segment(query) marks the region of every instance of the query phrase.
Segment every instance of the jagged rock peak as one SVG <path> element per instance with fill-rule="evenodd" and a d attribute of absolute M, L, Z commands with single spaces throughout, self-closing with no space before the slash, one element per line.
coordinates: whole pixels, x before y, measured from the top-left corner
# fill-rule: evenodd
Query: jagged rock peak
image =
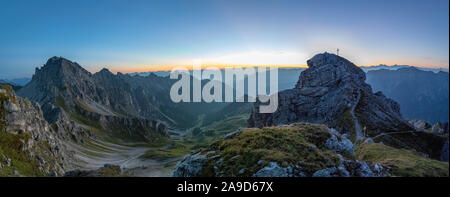
<path fill-rule="evenodd" d="M 362 69 L 346 59 L 336 55 L 327 53 L 323 53 L 314 56 L 307 61 L 309 68 L 302 72 L 295 88 L 283 91 L 278 93 L 278 107 L 276 112 L 269 114 L 264 114 L 258 113 L 259 103 L 255 103 L 252 114 L 249 119 L 249 127 L 261 127 L 288 124 L 298 122 L 307 122 L 324 124 L 331 128 L 335 128 L 340 132 L 355 136 L 356 139 L 361 139 L 367 136 L 375 136 L 382 132 L 389 132 L 413 130 L 412 126 L 403 119 L 400 113 L 400 107 L 396 102 L 384 96 L 381 92 L 373 93 L 371 87 L 365 81 L 365 74 Z"/>
<path fill-rule="evenodd" d="M 98 73 L 109 74 L 113 74 L 109 69 L 105 68 L 103 68 L 103 69 L 98 72 Z"/>
<path fill-rule="evenodd" d="M 54 56 L 54 57 L 48 59 L 48 61 L 40 68 L 36 68 L 36 71 L 34 77 L 41 75 L 43 75 L 55 77 L 64 77 L 62 76 L 71 77 L 76 77 L 82 75 L 86 75 L 90 76 L 91 74 L 90 72 L 86 70 L 77 63 L 69 60 L 62 57 L 58 57 Z"/>
<path fill-rule="evenodd" d="M 325 52 L 326 53 L 318 54 L 307 61 L 308 69 L 301 73 L 296 88 L 309 87 L 316 87 L 320 86 L 325 87 L 330 87 L 339 85 L 341 83 L 351 82 L 356 84 L 360 84 L 364 83 L 365 79 L 365 75 L 364 71 L 345 58 L 332 54 Z"/>

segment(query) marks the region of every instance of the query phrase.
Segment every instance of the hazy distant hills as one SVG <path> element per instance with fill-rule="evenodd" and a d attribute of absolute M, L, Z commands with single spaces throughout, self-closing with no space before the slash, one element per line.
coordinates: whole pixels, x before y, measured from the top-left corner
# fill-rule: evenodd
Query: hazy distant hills
<path fill-rule="evenodd" d="M 298 79 L 298 75 L 299 76 L 301 72 L 305 70 L 305 68 L 279 68 L 278 71 L 278 82 L 279 86 L 278 87 L 279 91 L 287 89 L 293 88 Z M 157 71 L 153 72 L 144 72 L 130 73 L 127 75 L 134 76 L 148 77 L 150 74 L 153 74 L 160 77 L 167 77 L 170 75 L 170 71 Z M 221 68 L 222 79 L 226 78 L 225 77 L 225 71 Z M 267 80 L 267 85 L 265 86 L 269 87 L 270 82 L 271 81 Z M 244 81 L 246 81 L 248 77 L 246 75 Z M 192 74 L 192 71 L 189 72 Z M 233 85 L 235 86 L 235 82 Z M 226 84 L 229 85 L 231 84 Z"/>
<path fill-rule="evenodd" d="M 436 73 L 428 71 L 423 71 L 416 68 L 408 67 L 410 68 L 401 68 L 397 70 L 385 70 L 387 69 L 369 71 L 367 74 L 367 81 L 372 87 L 374 91 L 382 91 L 386 96 L 395 100 L 400 103 L 401 112 L 406 119 L 421 119 L 431 123 L 442 122 L 447 122 L 449 117 L 449 73 L 445 72 L 440 72 Z"/>
<path fill-rule="evenodd" d="M 279 68 L 278 72 L 279 72 L 278 78 L 279 90 L 280 91 L 293 88 L 298 80 L 299 74 L 307 68 Z M 442 72 L 449 72 L 449 70 L 441 68 L 426 68 L 418 67 L 407 65 L 389 65 L 379 64 L 381 65 L 365 66 L 359 66 L 365 72 L 384 69 L 389 70 L 396 70 L 404 68 L 415 68 L 422 71 L 431 71 L 435 73 Z M 142 72 L 130 73 L 127 75 L 136 76 L 140 76 L 145 77 L 151 75 L 149 74 L 154 74 L 161 77 L 166 77 L 170 75 L 170 71 L 156 71 L 152 72 Z M 222 74 L 222 79 L 224 76 L 224 70 L 221 70 Z"/>
<path fill-rule="evenodd" d="M 6 85 L 10 85 L 14 90 L 17 90 L 21 88 L 21 86 L 16 85 L 8 81 L 2 80 L 0 78 L 0 86 Z"/>
<path fill-rule="evenodd" d="M 155 74 L 156 76 L 165 77 L 169 76 L 170 75 L 170 71 L 155 71 L 153 72 L 143 72 L 129 73 L 129 75 L 134 76 L 138 76 L 145 77 L 150 75 L 151 74 Z"/>
<path fill-rule="evenodd" d="M 31 81 L 31 78 L 25 77 L 21 78 L 7 79 L 0 79 L 0 82 L 4 83 L 8 83 L 13 85 L 16 86 L 23 86 L 27 84 L 27 83 Z"/>
<path fill-rule="evenodd" d="M 431 71 L 435 73 L 440 72 L 447 72 L 448 74 L 449 70 L 448 69 L 438 68 L 428 68 L 418 67 L 406 65 L 394 65 L 388 66 L 390 65 L 379 64 L 381 65 L 369 66 L 362 66 L 360 67 L 363 71 L 367 73 L 368 71 L 385 69 L 388 70 L 397 70 L 403 68 L 415 68 L 419 70 L 426 71 Z"/>

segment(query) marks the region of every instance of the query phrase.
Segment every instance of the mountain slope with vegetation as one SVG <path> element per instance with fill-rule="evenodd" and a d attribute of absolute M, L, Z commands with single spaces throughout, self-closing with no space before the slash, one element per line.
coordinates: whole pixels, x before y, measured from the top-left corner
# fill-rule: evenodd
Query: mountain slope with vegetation
<path fill-rule="evenodd" d="M 63 141 L 46 121 L 38 104 L 16 96 L 11 86 L 3 85 L 0 90 L 0 176 L 53 176 L 62 175 L 64 171 L 72 167 L 72 154 Z"/>
<path fill-rule="evenodd" d="M 173 176 L 189 177 L 194 176 L 207 176 L 228 177 L 240 176 L 247 177 L 251 176 L 276 177 L 300 177 L 311 176 L 315 177 L 356 176 L 368 177 L 389 176 L 448 176 L 449 166 L 447 162 L 443 162 L 424 157 L 420 154 L 411 150 L 399 149 L 372 142 L 364 142 L 354 145 L 347 139 L 345 135 L 341 135 L 324 125 L 305 123 L 294 123 L 296 124 L 275 127 L 253 128 L 244 129 L 223 137 L 214 142 L 207 148 L 202 149 L 188 155 L 178 164 L 173 172 Z"/>

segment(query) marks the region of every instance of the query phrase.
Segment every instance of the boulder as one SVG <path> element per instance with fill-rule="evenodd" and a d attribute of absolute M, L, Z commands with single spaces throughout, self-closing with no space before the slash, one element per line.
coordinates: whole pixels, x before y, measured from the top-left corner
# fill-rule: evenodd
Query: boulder
<path fill-rule="evenodd" d="M 203 169 L 204 165 L 208 163 L 209 161 L 218 157 L 220 156 L 218 155 L 211 156 L 212 152 L 207 153 L 197 152 L 199 153 L 190 154 L 186 156 L 180 161 L 176 165 L 172 174 L 173 177 L 195 177 L 202 176 L 203 174 Z"/>

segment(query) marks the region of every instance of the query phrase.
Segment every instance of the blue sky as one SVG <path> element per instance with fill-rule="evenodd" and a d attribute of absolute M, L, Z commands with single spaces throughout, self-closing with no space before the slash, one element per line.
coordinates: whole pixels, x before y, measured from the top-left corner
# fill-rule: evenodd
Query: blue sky
<path fill-rule="evenodd" d="M 419 66 L 449 68 L 449 0 L 422 1 L 416 0 L 371 1 L 367 0 L 321 1 L 271 1 L 259 0 L 221 1 L 217 0 L 151 1 L 102 1 L 98 0 L 94 1 L 44 1 L 0 0 L 0 78 L 13 78 L 33 75 L 35 67 L 42 66 L 51 56 L 62 56 L 77 62 L 93 72 L 97 71 L 104 67 L 123 72 L 140 71 L 160 65 L 170 65 L 191 64 L 193 60 L 200 59 L 208 63 L 241 64 L 306 64 L 306 60 L 316 53 L 327 51 L 334 52 L 337 48 L 341 48 L 341 55 L 359 65 L 392 64 L 406 64 Z"/>

